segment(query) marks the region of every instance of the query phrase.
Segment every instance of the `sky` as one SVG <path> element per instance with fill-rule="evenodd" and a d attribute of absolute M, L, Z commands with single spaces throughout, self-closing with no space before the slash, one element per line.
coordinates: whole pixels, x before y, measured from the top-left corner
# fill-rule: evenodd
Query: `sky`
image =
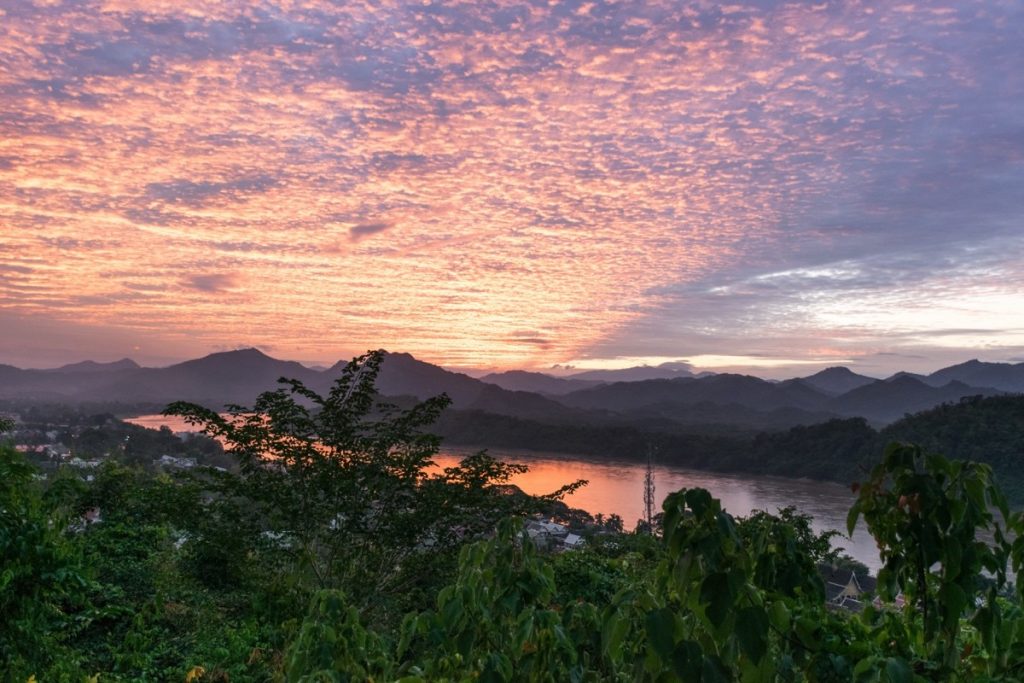
<path fill-rule="evenodd" d="M 252 345 L 274 356 L 326 364 L 380 346 L 459 369 L 583 369 L 685 361 L 700 369 L 732 369 L 787 376 L 835 364 L 878 376 L 900 369 L 923 371 L 970 359 L 1024 362 L 1024 5 L 1017 0 L 886 2 L 452 1 L 0 0 L 0 362 L 29 367 L 126 357 L 154 365 Z"/>

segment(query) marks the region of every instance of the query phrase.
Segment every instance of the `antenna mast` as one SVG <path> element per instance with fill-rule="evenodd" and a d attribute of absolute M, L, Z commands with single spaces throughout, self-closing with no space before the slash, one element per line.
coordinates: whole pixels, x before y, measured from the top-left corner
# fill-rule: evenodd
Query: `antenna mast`
<path fill-rule="evenodd" d="M 647 463 L 644 484 L 644 499 L 645 519 L 648 529 L 648 533 L 654 535 L 655 485 L 653 467 L 653 448 L 648 443 Z"/>

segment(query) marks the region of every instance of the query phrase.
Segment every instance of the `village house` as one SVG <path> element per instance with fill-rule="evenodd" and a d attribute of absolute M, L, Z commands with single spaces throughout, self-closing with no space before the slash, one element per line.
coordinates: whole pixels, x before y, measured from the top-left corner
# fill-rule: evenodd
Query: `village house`
<path fill-rule="evenodd" d="M 827 564 L 823 564 L 818 567 L 825 586 L 826 603 L 830 608 L 858 612 L 863 609 L 876 590 L 877 582 L 875 578 L 867 575 L 859 575 L 852 569 L 842 568 Z"/>
<path fill-rule="evenodd" d="M 197 466 L 197 460 L 193 458 L 177 457 L 169 455 L 163 455 L 154 463 L 163 469 L 190 469 Z"/>
<path fill-rule="evenodd" d="M 570 532 L 568 527 L 549 519 L 537 518 L 526 519 L 524 528 L 528 536 L 538 549 L 556 552 L 583 547 L 584 540 L 580 535 Z"/>

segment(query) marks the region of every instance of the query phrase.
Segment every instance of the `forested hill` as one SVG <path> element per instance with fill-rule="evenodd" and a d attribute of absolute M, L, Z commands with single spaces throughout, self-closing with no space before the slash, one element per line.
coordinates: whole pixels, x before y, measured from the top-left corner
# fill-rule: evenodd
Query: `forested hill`
<path fill-rule="evenodd" d="M 739 432 L 687 433 L 656 426 L 557 426 L 485 413 L 453 411 L 443 416 L 437 427 L 448 443 L 580 454 L 619 460 L 645 460 L 649 443 L 656 447 L 659 464 L 702 469 L 821 479 L 847 483 L 863 479 L 889 441 L 917 442 L 929 450 L 959 459 L 969 459 L 991 464 L 1004 489 L 1015 503 L 1024 505 L 1024 394 L 989 397 L 973 397 L 908 416 L 878 431 L 861 418 L 836 419 L 813 425 L 795 427 L 784 431 L 755 434 Z"/>
<path fill-rule="evenodd" d="M 581 373 L 564 379 L 531 372 L 508 372 L 479 379 L 420 360 L 406 353 L 387 352 L 376 389 L 388 397 L 410 396 L 421 400 L 444 393 L 452 400 L 452 407 L 550 423 L 579 425 L 626 424 L 642 429 L 650 422 L 674 422 L 672 429 L 696 429 L 701 425 L 716 425 L 747 430 L 770 430 L 817 423 L 840 417 L 862 417 L 881 427 L 905 415 L 968 396 L 1024 391 L 1024 364 L 970 362 L 944 369 L 925 377 L 902 373 L 887 379 L 873 379 L 836 366 L 806 377 L 777 382 L 751 376 L 732 374 L 693 374 L 681 368 L 663 367 Z M 219 411 L 227 404 L 246 403 L 261 392 L 278 388 L 278 378 L 298 379 L 315 391 L 326 392 L 349 362 L 340 362 L 329 368 L 309 368 L 297 362 L 275 359 L 253 348 L 217 353 L 163 368 L 145 368 L 128 359 L 112 363 L 82 362 L 51 370 L 23 369 L 0 365 L 0 401 L 78 405 L 98 402 L 132 404 L 189 400 Z"/>
<path fill-rule="evenodd" d="M 879 434 L 879 442 L 901 441 L 918 443 L 927 450 L 938 451 L 951 458 L 991 463 L 1004 490 L 1017 501 L 1024 501 L 1024 394 L 983 398 L 968 398 L 954 404 L 946 404 L 905 418 L 881 430 Z"/>

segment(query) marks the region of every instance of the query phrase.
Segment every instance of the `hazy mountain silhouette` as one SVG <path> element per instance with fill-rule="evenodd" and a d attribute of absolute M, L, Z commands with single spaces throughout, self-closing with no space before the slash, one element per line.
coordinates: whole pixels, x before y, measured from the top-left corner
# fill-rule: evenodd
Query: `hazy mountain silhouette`
<path fill-rule="evenodd" d="M 85 362 L 50 370 L 22 370 L 14 377 L 0 376 L 0 397 L 71 402 L 167 403 L 174 400 L 190 400 L 220 409 L 225 403 L 249 403 L 262 391 L 275 388 L 277 379 L 282 376 L 314 381 L 320 375 L 294 362 L 276 360 L 255 349 L 247 349 L 214 354 L 163 368 L 143 368 L 128 360 L 110 364 Z"/>
<path fill-rule="evenodd" d="M 936 371 L 928 376 L 928 383 L 937 386 L 941 386 L 951 381 L 958 381 L 973 386 L 988 387 L 1010 392 L 1024 392 L 1024 363 L 1017 364 L 984 362 L 974 359 L 961 364 L 952 366 Z"/>
<path fill-rule="evenodd" d="M 828 368 L 808 377 L 800 378 L 803 382 L 820 391 L 835 396 L 843 394 L 860 387 L 875 382 L 874 378 L 869 377 L 855 373 L 845 366 L 837 366 Z"/>
<path fill-rule="evenodd" d="M 723 407 L 733 405 L 764 413 L 785 409 L 803 412 L 794 415 L 799 419 L 806 416 L 808 424 L 835 415 L 865 417 L 876 423 L 885 423 L 900 418 L 906 413 L 915 412 L 973 395 L 990 395 L 1001 393 L 991 388 L 970 386 L 960 382 L 952 382 L 940 387 L 933 387 L 908 375 L 887 380 L 874 380 L 837 396 L 814 386 L 804 378 L 775 383 L 744 375 L 723 374 L 711 377 L 610 384 L 569 394 L 559 399 L 568 405 L 580 408 L 608 410 L 623 413 L 654 413 L 665 417 L 675 411 L 680 421 L 690 421 L 687 413 L 695 404 L 712 403 Z M 741 411 L 736 411 L 738 424 Z"/>
<path fill-rule="evenodd" d="M 909 375 L 905 375 L 885 380 L 880 380 L 853 390 L 832 400 L 829 407 L 843 415 L 865 417 L 876 422 L 890 422 L 910 413 L 914 413 L 929 409 L 943 403 L 959 401 L 963 397 L 976 395 L 989 396 L 1002 393 L 992 388 L 974 387 L 954 381 L 939 387 L 931 386 Z"/>
<path fill-rule="evenodd" d="M 103 400 L 99 388 L 131 372 L 131 368 L 117 369 L 98 369 L 85 365 L 83 371 L 69 371 L 65 372 L 60 369 L 21 369 L 10 366 L 0 366 L 0 398 L 15 398 L 42 401 L 68 401 L 73 402 L 99 400 Z"/>
<path fill-rule="evenodd" d="M 378 392 L 386 396 L 410 396 L 422 400 L 446 393 L 452 400 L 452 407 L 461 410 L 479 410 L 498 414 L 535 419 L 567 419 L 579 417 L 578 412 L 537 393 L 510 390 L 416 359 L 410 354 L 389 352 L 385 356 L 376 385 Z M 338 376 L 346 363 L 340 362 L 325 373 L 331 381 Z"/>
<path fill-rule="evenodd" d="M 656 366 L 639 366 L 621 369 L 593 370 L 570 374 L 564 379 L 575 380 L 594 381 L 607 383 L 620 382 L 632 382 L 659 379 L 669 379 L 695 377 L 690 366 L 682 363 L 666 363 Z M 709 375 L 715 373 L 699 373 L 703 375 Z"/>
<path fill-rule="evenodd" d="M 88 360 L 70 364 L 55 368 L 46 370 L 46 372 L 67 374 L 76 373 L 88 373 L 111 372 L 138 369 L 141 367 L 133 359 L 125 358 L 118 361 L 104 363 Z"/>
<path fill-rule="evenodd" d="M 842 368 L 831 368 L 804 378 L 774 383 L 748 375 L 726 374 L 695 377 L 676 365 L 658 368 L 631 368 L 621 373 L 672 372 L 676 377 L 611 383 L 549 376 L 539 373 L 502 373 L 490 376 L 513 386 L 534 387 L 540 391 L 513 390 L 421 361 L 406 353 L 387 353 L 376 385 L 380 394 L 425 399 L 446 392 L 455 408 L 564 424 L 641 421 L 678 424 L 735 424 L 766 429 L 818 422 L 836 415 L 865 417 L 876 423 L 885 423 L 914 412 L 972 395 L 991 395 L 1020 387 L 1024 364 L 970 362 L 946 368 L 921 379 L 904 372 L 886 380 L 872 380 Z M 279 387 L 278 377 L 299 379 L 315 390 L 324 394 L 346 363 L 340 362 L 323 371 L 271 357 L 254 348 L 213 354 L 163 368 L 143 368 L 128 359 L 112 363 L 80 362 L 49 370 L 27 370 L 0 364 L 0 398 L 65 402 L 168 403 L 175 400 L 190 400 L 218 410 L 228 403 L 251 404 L 259 393 Z M 988 384 L 978 385 L 949 377 L 965 377 Z M 582 383 L 586 388 L 563 392 Z M 597 371 L 601 377 L 617 371 Z"/>
<path fill-rule="evenodd" d="M 496 385 L 511 391 L 526 391 L 556 396 L 567 394 L 571 392 L 596 386 L 605 382 L 595 380 L 573 379 L 557 377 L 542 373 L 515 370 L 498 373 L 492 373 L 478 378 L 484 382 Z"/>
<path fill-rule="evenodd" d="M 412 396 L 422 400 L 445 393 L 452 399 L 453 406 L 461 408 L 467 407 L 475 401 L 487 385 L 465 374 L 450 371 L 443 368 L 417 359 L 407 353 L 398 353 L 388 352 L 385 357 L 376 384 L 378 392 L 387 396 Z M 328 371 L 332 382 L 346 363 L 340 362 Z"/>
<path fill-rule="evenodd" d="M 583 421 L 587 422 L 600 421 L 599 417 L 571 407 L 566 406 L 552 399 L 537 393 L 521 391 L 509 391 L 500 387 L 484 383 L 484 389 L 468 407 L 469 409 L 492 413 L 548 422 Z"/>
<path fill-rule="evenodd" d="M 113 401 L 162 403 L 177 400 L 193 401 L 218 409 L 228 403 L 251 404 L 259 393 L 277 388 L 279 377 L 298 379 L 314 385 L 320 378 L 320 374 L 295 362 L 275 359 L 254 348 L 216 353 L 198 359 L 191 360 L 164 368 L 143 368 L 121 376 L 118 381 L 102 386 L 102 400 Z"/>
<path fill-rule="evenodd" d="M 713 403 L 705 401 L 694 403 L 678 403 L 668 402 L 649 404 L 623 414 L 636 421 L 658 418 L 663 422 L 688 427 L 735 426 L 756 430 L 774 430 L 785 429 L 799 425 L 808 425 L 827 421 L 836 418 L 835 414 L 824 411 L 815 411 L 792 407 L 780 407 L 769 410 L 759 410 L 735 403 Z"/>
<path fill-rule="evenodd" d="M 916 373 L 912 373 L 904 371 L 900 371 L 885 379 L 882 381 L 891 382 L 903 378 L 911 378 L 920 382 L 931 385 L 928 376 Z"/>
<path fill-rule="evenodd" d="M 575 392 L 561 398 L 562 402 L 575 407 L 610 410 L 619 412 L 643 409 L 648 406 L 660 404 L 682 406 L 705 402 L 727 405 L 732 404 L 767 412 L 784 406 L 817 411 L 828 400 L 828 396 L 807 385 L 797 382 L 772 383 L 752 376 L 733 374 L 721 374 L 700 378 L 659 379 L 636 382 L 620 382 Z"/>

